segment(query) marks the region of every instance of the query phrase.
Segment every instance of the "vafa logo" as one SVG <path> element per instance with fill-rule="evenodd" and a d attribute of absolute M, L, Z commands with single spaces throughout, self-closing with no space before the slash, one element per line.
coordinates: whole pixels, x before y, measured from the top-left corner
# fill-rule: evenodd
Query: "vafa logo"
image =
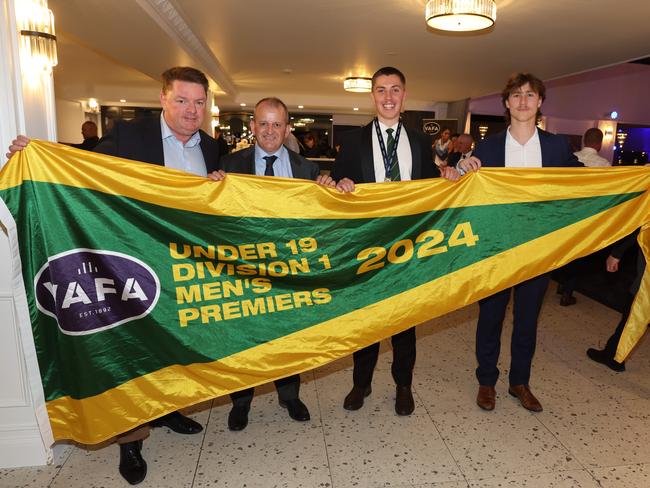
<path fill-rule="evenodd" d="M 152 311 L 160 297 L 160 281 L 152 268 L 142 261 L 126 254 L 110 251 L 78 248 L 49 257 L 47 263 L 39 270 L 34 279 L 36 300 L 38 309 L 45 314 L 55 318 L 62 332 L 69 335 L 85 335 L 99 332 L 144 317 Z"/>

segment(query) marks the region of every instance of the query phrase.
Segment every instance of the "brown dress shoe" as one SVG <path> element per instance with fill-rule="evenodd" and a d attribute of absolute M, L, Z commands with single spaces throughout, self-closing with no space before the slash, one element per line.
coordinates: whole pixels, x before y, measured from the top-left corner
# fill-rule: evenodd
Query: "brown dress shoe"
<path fill-rule="evenodd" d="M 494 387 L 480 385 L 479 388 L 477 397 L 476 402 L 481 409 L 489 411 L 494 410 L 495 406 L 496 391 Z"/>
<path fill-rule="evenodd" d="M 396 391 L 395 410 L 398 415 L 405 416 L 410 415 L 414 410 L 415 405 L 410 386 L 397 386 Z"/>
<path fill-rule="evenodd" d="M 370 395 L 371 391 L 370 385 L 364 387 L 360 387 L 355 385 L 346 397 L 345 396 L 343 407 L 347 410 L 357 410 L 362 407 L 364 402 L 364 398 Z"/>
<path fill-rule="evenodd" d="M 540 403 L 532 393 L 527 385 L 516 385 L 509 387 L 509 393 L 513 396 L 519 399 L 520 403 L 526 409 L 535 412 L 540 412 L 544 409 Z"/>

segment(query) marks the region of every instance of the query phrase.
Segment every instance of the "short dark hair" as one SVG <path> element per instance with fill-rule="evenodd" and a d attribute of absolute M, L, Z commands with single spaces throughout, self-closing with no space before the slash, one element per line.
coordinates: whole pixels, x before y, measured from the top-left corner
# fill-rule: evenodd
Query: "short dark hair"
<path fill-rule="evenodd" d="M 583 141 L 585 147 L 592 147 L 601 146 L 603 138 L 603 133 L 600 129 L 596 128 L 590 128 L 585 132 Z"/>
<path fill-rule="evenodd" d="M 276 97 L 267 97 L 258 101 L 255 106 L 254 113 L 260 105 L 264 104 L 268 104 L 276 108 L 280 107 L 284 109 L 286 116 L 286 122 L 289 123 L 289 114 L 288 109 L 286 105 L 283 101 Z"/>
<path fill-rule="evenodd" d="M 542 80 L 530 73 L 517 73 L 511 76 L 501 93 L 502 103 L 505 109 L 504 115 L 507 123 L 510 124 L 510 112 L 506 105 L 506 102 L 510 96 L 520 88 L 526 84 L 529 84 L 532 90 L 539 95 L 542 102 L 545 100 L 545 86 Z M 538 107 L 536 117 L 537 121 L 541 120 L 542 114 L 540 109 Z"/>
<path fill-rule="evenodd" d="M 173 67 L 162 73 L 162 87 L 163 93 L 168 92 L 171 88 L 173 81 L 181 81 L 199 84 L 202 85 L 207 95 L 209 84 L 208 80 L 204 73 L 195 68 L 179 66 L 180 67 Z"/>
<path fill-rule="evenodd" d="M 406 80 L 404 75 L 401 71 L 396 68 L 392 67 L 382 67 L 373 74 L 371 83 L 373 88 L 374 88 L 377 78 L 381 76 L 389 76 L 394 75 L 398 76 L 400 80 L 405 87 L 406 83 Z"/>

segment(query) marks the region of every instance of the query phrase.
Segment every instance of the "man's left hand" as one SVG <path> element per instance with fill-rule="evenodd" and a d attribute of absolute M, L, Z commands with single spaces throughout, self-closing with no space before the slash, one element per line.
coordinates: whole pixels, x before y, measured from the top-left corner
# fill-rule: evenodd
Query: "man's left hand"
<path fill-rule="evenodd" d="M 481 161 L 473 155 L 458 162 L 458 167 L 460 168 L 466 173 L 470 171 L 475 171 L 475 172 L 479 170 L 481 166 Z"/>
<path fill-rule="evenodd" d="M 442 177 L 450 181 L 456 181 L 460 179 L 460 174 L 455 168 L 448 166 L 441 166 L 439 168 L 441 176 Z"/>
<path fill-rule="evenodd" d="M 226 176 L 226 172 L 222 170 L 217 170 L 219 171 L 214 171 L 208 174 L 208 178 L 213 180 L 216 181 L 222 181 Z"/>
<path fill-rule="evenodd" d="M 319 175 L 315 181 L 320 185 L 332 188 L 336 188 L 336 184 L 334 180 L 328 175 Z"/>

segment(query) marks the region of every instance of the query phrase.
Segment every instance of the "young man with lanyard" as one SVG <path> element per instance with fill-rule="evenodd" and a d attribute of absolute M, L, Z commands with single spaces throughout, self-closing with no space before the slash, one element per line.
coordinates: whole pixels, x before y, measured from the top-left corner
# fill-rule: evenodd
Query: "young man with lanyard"
<path fill-rule="evenodd" d="M 474 159 L 465 160 L 459 172 L 453 168 L 444 167 L 439 169 L 433 164 L 431 144 L 425 134 L 405 127 L 399 119 L 406 96 L 405 76 L 395 67 L 383 67 L 372 76 L 372 97 L 377 115 L 371 123 L 359 129 L 347 132 L 335 161 L 333 177 L 337 182 L 337 190 L 344 192 L 353 192 L 355 183 L 369 183 L 389 181 L 400 181 L 431 178 L 441 176 L 456 181 L 466 170 L 477 170 L 479 165 Z M 399 415 L 410 415 L 414 409 L 414 402 L 411 390 L 412 377 L 416 354 L 415 344 L 416 338 L 415 329 L 411 328 L 392 337 L 393 354 L 392 375 L 396 385 L 395 411 Z M 353 388 L 344 400 L 344 409 L 357 410 L 363 406 L 364 400 L 371 392 L 371 382 L 379 351 L 379 342 L 354 353 Z"/>

